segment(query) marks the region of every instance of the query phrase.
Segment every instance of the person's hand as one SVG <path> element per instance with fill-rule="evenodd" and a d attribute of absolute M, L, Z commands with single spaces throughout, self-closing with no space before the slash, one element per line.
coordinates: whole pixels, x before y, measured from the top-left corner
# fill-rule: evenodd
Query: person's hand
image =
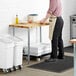
<path fill-rule="evenodd" d="M 45 23 L 46 19 L 44 17 L 41 21 L 40 19 L 40 23 L 43 24 Z"/>

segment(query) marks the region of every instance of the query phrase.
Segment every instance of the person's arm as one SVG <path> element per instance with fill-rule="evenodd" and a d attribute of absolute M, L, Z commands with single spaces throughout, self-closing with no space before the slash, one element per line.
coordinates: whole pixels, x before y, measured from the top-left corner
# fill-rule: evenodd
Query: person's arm
<path fill-rule="evenodd" d="M 47 14 L 48 13 L 52 15 L 54 14 L 52 13 L 56 10 L 57 4 L 57 0 L 50 0 L 48 12 L 47 10 Z"/>
<path fill-rule="evenodd" d="M 50 14 L 48 12 L 45 17 L 40 21 L 40 23 L 44 23 L 50 16 Z"/>
<path fill-rule="evenodd" d="M 44 23 L 50 16 L 54 15 L 52 13 L 55 11 L 56 7 L 56 0 L 50 0 L 49 4 L 49 8 L 45 17 L 46 18 L 44 18 L 39 22 Z"/>

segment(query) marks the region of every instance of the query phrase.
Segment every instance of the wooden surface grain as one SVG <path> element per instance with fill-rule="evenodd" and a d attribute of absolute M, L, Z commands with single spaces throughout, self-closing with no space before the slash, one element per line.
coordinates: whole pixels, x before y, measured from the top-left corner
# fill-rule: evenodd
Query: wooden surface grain
<path fill-rule="evenodd" d="M 76 39 L 72 39 L 71 38 L 70 43 L 76 43 Z"/>
<path fill-rule="evenodd" d="M 50 24 L 48 23 L 44 23 L 34 22 L 32 23 L 22 23 L 14 24 L 10 24 L 9 27 L 14 27 L 27 28 L 31 28 L 41 26 L 46 26 Z"/>

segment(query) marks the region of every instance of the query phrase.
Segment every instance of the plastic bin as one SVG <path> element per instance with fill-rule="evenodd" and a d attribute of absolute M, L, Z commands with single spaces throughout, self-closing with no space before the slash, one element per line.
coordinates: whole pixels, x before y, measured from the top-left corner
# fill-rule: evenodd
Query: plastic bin
<path fill-rule="evenodd" d="M 37 60 L 40 61 L 40 57 L 51 53 L 51 47 L 50 43 L 36 43 L 31 45 L 30 46 L 30 55 L 33 56 L 37 57 Z M 24 53 L 24 55 L 28 55 L 28 46 L 25 46 Z"/>
<path fill-rule="evenodd" d="M 2 71 L 6 73 L 12 70 L 13 66 L 13 54 L 14 46 L 14 42 L 11 42 L 13 41 L 9 39 L 4 37 L 0 36 L 0 69 L 2 69 L 4 70 Z"/>
<path fill-rule="evenodd" d="M 23 60 L 22 62 L 23 58 L 23 40 L 15 36 L 15 37 L 9 35 L 5 36 L 9 39 L 12 39 L 10 40 L 14 41 L 15 47 L 14 46 L 14 51 L 13 62 L 14 70 L 19 69 L 23 68 L 22 67 L 22 64 Z"/>

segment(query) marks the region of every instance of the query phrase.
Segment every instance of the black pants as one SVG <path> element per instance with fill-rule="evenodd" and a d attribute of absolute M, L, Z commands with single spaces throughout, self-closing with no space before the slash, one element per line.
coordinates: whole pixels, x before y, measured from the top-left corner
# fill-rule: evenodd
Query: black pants
<path fill-rule="evenodd" d="M 52 50 L 51 57 L 53 58 L 57 58 L 57 56 L 62 56 L 63 58 L 64 55 L 63 46 L 62 33 L 63 25 L 64 23 L 62 17 L 57 17 L 57 18 L 54 30 L 53 34 L 53 38 L 51 42 L 52 44 Z"/>

